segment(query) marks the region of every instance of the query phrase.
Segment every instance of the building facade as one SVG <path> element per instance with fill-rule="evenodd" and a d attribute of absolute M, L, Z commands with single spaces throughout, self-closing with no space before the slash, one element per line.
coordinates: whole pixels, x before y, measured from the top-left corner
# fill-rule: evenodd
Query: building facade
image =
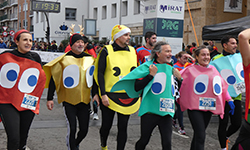
<path fill-rule="evenodd" d="M 70 26 L 75 25 L 73 31 L 74 29 L 74 32 L 80 31 L 80 29 L 78 25 L 80 25 L 84 24 L 84 18 L 86 17 L 87 11 L 87 4 L 86 6 L 87 1 L 85 0 L 80 0 L 82 1 L 76 0 L 69 0 L 71 1 L 65 0 L 60 0 L 60 13 L 46 13 L 49 22 L 47 22 L 46 17 L 44 12 L 40 12 L 36 11 L 33 12 L 34 16 L 33 18 L 34 32 L 34 40 L 40 41 L 44 41 L 48 42 L 45 38 L 45 33 L 47 29 L 48 25 L 50 28 L 50 41 L 55 40 L 58 44 L 59 45 L 62 40 L 67 39 L 70 35 L 70 30 L 71 32 Z"/>
<path fill-rule="evenodd" d="M 4 30 L 3 27 L 7 27 L 7 31 L 9 35 L 9 31 L 13 30 L 16 31 L 18 30 L 18 0 L 0 0 L 0 24 L 1 28 L 0 29 L 0 33 L 3 33 Z M 1 38 L 7 39 L 12 37 L 9 36 L 7 37 L 3 37 Z"/>

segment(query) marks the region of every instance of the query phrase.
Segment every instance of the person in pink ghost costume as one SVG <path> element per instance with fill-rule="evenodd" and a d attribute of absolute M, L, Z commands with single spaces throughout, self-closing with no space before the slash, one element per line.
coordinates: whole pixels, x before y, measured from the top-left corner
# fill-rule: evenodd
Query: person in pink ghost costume
<path fill-rule="evenodd" d="M 180 90 L 180 97 L 177 102 L 179 103 L 182 111 L 188 110 L 188 116 L 194 131 L 193 137 L 191 145 L 190 150 L 204 150 L 204 146 L 206 133 L 205 132 L 211 118 L 212 114 L 220 115 L 220 117 L 223 117 L 224 111 L 225 100 L 228 100 L 231 110 L 232 115 L 234 112 L 234 108 L 233 101 L 229 94 L 227 90 L 228 86 L 225 80 L 221 76 L 214 66 L 209 65 L 210 60 L 210 56 L 209 51 L 206 46 L 202 45 L 193 52 L 196 59 L 196 63 L 182 70 L 181 73 L 183 80 Z"/>

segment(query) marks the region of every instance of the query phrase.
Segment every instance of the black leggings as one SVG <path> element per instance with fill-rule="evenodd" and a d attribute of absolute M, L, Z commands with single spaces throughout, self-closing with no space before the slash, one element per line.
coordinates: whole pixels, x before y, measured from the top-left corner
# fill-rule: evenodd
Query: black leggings
<path fill-rule="evenodd" d="M 112 126 L 115 113 L 116 112 L 112 110 L 105 106 L 101 103 L 100 104 L 100 108 L 102 112 L 102 122 L 100 130 L 100 132 L 101 146 L 103 147 L 107 146 L 107 141 L 110 130 Z M 124 150 L 127 139 L 127 130 L 128 122 L 130 115 L 125 115 L 117 112 L 118 119 L 118 123 L 117 125 L 118 129 L 117 140 L 117 150 Z"/>
<path fill-rule="evenodd" d="M 226 147 L 226 143 L 227 137 L 229 137 L 236 132 L 240 128 L 242 121 L 242 114 L 241 101 L 239 100 L 235 100 L 234 103 L 235 106 L 234 115 L 229 114 L 230 109 L 231 110 L 229 105 L 227 101 L 225 104 L 224 117 L 222 120 L 219 116 L 219 121 L 218 136 L 221 148 L 225 148 Z M 228 123 L 229 118 L 230 116 L 230 121 L 231 123 L 229 127 L 227 129 Z"/>
<path fill-rule="evenodd" d="M 171 146 L 172 128 L 172 119 L 170 115 L 162 116 L 157 115 L 153 114 L 143 114 L 145 115 L 141 116 L 141 134 L 140 139 L 136 142 L 135 149 L 138 150 L 144 150 L 150 139 L 151 135 L 151 134 L 156 126 L 158 125 L 161 137 L 161 141 L 162 147 L 163 150 L 171 150 Z"/>
<path fill-rule="evenodd" d="M 88 131 L 89 123 L 89 103 L 88 105 L 84 103 L 80 103 L 76 105 L 73 105 L 66 102 L 63 102 L 65 116 L 67 123 L 68 128 L 67 141 L 68 150 L 76 150 L 80 143 L 86 136 Z M 76 117 L 78 120 L 79 126 L 79 130 L 77 134 L 77 138 L 76 135 L 77 126 Z"/>
<path fill-rule="evenodd" d="M 173 118 L 174 120 L 178 119 L 179 127 L 182 127 L 180 128 L 184 129 L 183 120 L 183 112 L 182 112 L 179 104 L 175 101 L 175 105 L 177 109 L 176 108 L 175 113 Z"/>
<path fill-rule="evenodd" d="M 191 123 L 193 130 L 194 130 L 193 137 L 190 150 L 204 150 L 204 146 L 206 134 L 206 129 L 210 121 L 212 114 L 210 111 L 206 111 L 192 110 L 188 110 L 188 113 L 189 119 Z"/>
<path fill-rule="evenodd" d="M 28 136 L 28 133 L 35 114 L 30 110 L 20 111 L 19 111 L 11 104 L 0 104 L 0 111 L 1 117 L 7 136 L 7 149 L 10 150 L 17 150 L 17 149 L 21 150 L 25 149 Z"/>

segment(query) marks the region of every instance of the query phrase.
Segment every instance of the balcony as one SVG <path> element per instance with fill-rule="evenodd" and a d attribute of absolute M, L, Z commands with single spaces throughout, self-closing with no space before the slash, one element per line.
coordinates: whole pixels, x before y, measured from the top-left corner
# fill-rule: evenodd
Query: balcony
<path fill-rule="evenodd" d="M 10 0 L 10 6 L 18 5 L 18 0 Z"/>
<path fill-rule="evenodd" d="M 29 17 L 33 17 L 33 13 L 34 14 L 32 10 L 30 10 L 30 12 Z"/>
<path fill-rule="evenodd" d="M 18 15 L 16 14 L 11 14 L 10 16 L 10 20 L 13 21 L 14 20 L 18 20 Z"/>
<path fill-rule="evenodd" d="M 0 17 L 0 22 L 3 22 L 11 20 L 10 19 L 10 15 L 7 14 Z"/>
<path fill-rule="evenodd" d="M 6 0 L 8 1 L 4 1 L 1 5 L 0 3 L 0 10 L 6 8 L 10 6 L 10 0 Z"/>

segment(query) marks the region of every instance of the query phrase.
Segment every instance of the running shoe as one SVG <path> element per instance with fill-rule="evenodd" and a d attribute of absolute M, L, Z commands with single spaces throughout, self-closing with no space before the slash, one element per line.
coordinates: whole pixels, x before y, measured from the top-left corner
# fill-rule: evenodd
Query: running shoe
<path fill-rule="evenodd" d="M 186 134 L 185 130 L 180 128 L 178 132 L 178 133 L 182 135 L 186 135 Z"/>
<path fill-rule="evenodd" d="M 176 120 L 172 119 L 172 123 L 173 127 L 177 129 L 178 127 L 177 122 L 176 124 Z"/>
<path fill-rule="evenodd" d="M 227 138 L 226 143 L 226 150 L 230 150 L 228 148 L 228 143 L 230 143 L 229 138 Z"/>
<path fill-rule="evenodd" d="M 94 113 L 93 116 L 93 120 L 98 120 L 99 118 L 97 113 Z"/>
<path fill-rule="evenodd" d="M 103 147 L 101 147 L 101 150 L 108 150 L 107 146 Z"/>

